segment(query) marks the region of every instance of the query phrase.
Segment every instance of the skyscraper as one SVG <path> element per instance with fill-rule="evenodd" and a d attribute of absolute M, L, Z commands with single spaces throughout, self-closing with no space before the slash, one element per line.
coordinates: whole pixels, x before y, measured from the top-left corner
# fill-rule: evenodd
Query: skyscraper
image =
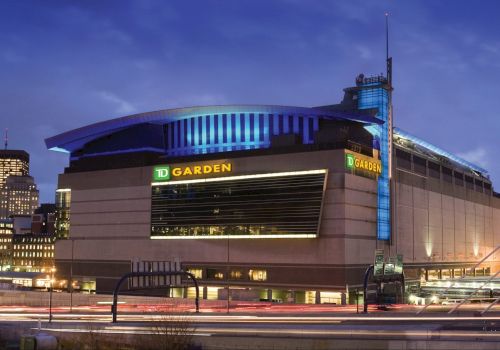
<path fill-rule="evenodd" d="M 29 174 L 29 155 L 26 151 L 20 150 L 9 150 L 0 150 L 0 219 L 5 219 L 11 216 L 15 216 L 24 215 L 31 216 L 38 205 L 38 191 L 33 178 Z"/>
<path fill-rule="evenodd" d="M 11 216 L 31 216 L 38 207 L 39 197 L 39 192 L 32 176 L 22 176 L 10 175 L 6 180 L 5 185 L 0 190 L 0 196 L 1 200 L 0 205 L 0 218 L 7 218 Z"/>
<path fill-rule="evenodd" d="M 0 150 L 0 188 L 4 187 L 6 183 L 6 180 L 9 175 L 24 176 L 29 175 L 29 154 L 22 150 Z"/>

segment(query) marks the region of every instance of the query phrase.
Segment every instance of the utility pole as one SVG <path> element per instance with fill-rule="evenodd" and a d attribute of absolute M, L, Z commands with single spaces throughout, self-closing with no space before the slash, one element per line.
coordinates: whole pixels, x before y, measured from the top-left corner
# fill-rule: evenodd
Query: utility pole
<path fill-rule="evenodd" d="M 54 273 L 56 269 L 53 267 L 52 266 L 51 271 L 50 287 L 49 296 L 49 318 L 48 322 L 51 323 L 52 321 L 52 299 L 53 287 L 54 277 Z"/>
<path fill-rule="evenodd" d="M 226 271 L 226 278 L 227 298 L 227 304 L 226 313 L 229 314 L 230 308 L 230 296 L 229 277 L 230 270 L 229 267 L 229 260 L 230 262 L 229 255 L 229 235 L 227 235 L 227 252 Z"/>

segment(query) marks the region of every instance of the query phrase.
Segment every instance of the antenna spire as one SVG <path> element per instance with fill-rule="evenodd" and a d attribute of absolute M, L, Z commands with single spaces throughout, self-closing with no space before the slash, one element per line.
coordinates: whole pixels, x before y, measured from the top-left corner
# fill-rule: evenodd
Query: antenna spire
<path fill-rule="evenodd" d="M 5 150 L 7 150 L 8 146 L 8 128 L 6 128 L 5 131 L 5 135 L 4 142 Z"/>
<path fill-rule="evenodd" d="M 386 29 L 386 57 L 387 79 L 389 87 L 392 88 L 392 57 L 389 57 L 389 13 L 385 11 L 385 17 L 386 21 L 385 25 Z"/>

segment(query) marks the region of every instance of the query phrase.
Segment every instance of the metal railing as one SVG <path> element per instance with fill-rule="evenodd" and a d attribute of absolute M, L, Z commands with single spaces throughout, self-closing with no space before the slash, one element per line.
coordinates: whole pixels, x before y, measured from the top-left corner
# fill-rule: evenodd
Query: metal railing
<path fill-rule="evenodd" d="M 459 303 L 451 309 L 448 313 L 449 314 L 453 313 L 456 310 L 462 305 L 469 300 L 480 290 L 486 285 L 491 282 L 491 280 L 495 278 L 500 274 L 500 270 L 488 279 L 482 284 L 478 287 L 473 290 L 470 294 Z"/>
<path fill-rule="evenodd" d="M 474 269 L 481 265 L 483 263 L 498 250 L 500 249 L 500 244 L 476 264 L 471 268 Z M 444 291 L 439 294 L 437 298 L 439 299 L 446 294 L 446 292 L 450 290 L 456 283 L 460 281 L 467 276 L 465 274 L 458 279 L 453 281 Z M 430 304 L 426 304 L 423 308 L 418 311 L 417 311 L 416 315 L 418 315 L 425 311 L 432 303 L 428 303 Z"/>

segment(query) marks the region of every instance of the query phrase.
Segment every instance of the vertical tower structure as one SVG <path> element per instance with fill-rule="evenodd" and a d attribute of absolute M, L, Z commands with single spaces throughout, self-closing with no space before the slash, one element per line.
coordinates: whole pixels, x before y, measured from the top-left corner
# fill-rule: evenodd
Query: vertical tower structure
<path fill-rule="evenodd" d="M 362 110 L 371 109 L 376 109 L 376 117 L 385 123 L 378 125 L 370 125 L 365 128 L 374 135 L 374 148 L 380 151 L 379 155 L 382 166 L 382 172 L 378 179 L 378 197 L 377 226 L 377 239 L 387 241 L 391 239 L 391 184 L 390 186 L 392 167 L 392 122 L 391 93 L 392 89 L 388 79 L 382 76 L 378 76 L 367 78 L 361 75 L 356 80 L 359 89 L 358 96 L 358 109 Z"/>

